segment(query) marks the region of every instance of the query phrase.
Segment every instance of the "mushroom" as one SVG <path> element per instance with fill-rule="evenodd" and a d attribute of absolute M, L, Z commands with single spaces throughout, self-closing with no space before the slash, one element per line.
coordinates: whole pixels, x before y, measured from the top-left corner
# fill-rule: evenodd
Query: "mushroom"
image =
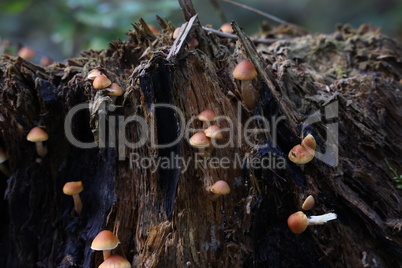
<path fill-rule="evenodd" d="M 304 147 L 300 145 L 295 145 L 290 151 L 288 155 L 288 158 L 293 162 L 297 164 L 305 164 L 311 161 L 314 157 L 314 150 L 313 153 L 311 153 Z"/>
<path fill-rule="evenodd" d="M 94 69 L 92 70 L 88 73 L 87 78 L 89 80 L 93 80 L 98 76 L 102 74 L 102 72 L 101 71 L 97 69 Z"/>
<path fill-rule="evenodd" d="M 231 33 L 229 34 L 233 33 L 233 29 L 230 23 L 224 23 L 221 27 L 220 29 L 221 31 L 227 33 Z"/>
<path fill-rule="evenodd" d="M 27 136 L 27 140 L 31 142 L 35 142 L 36 146 L 36 150 L 38 155 L 42 157 L 46 155 L 47 153 L 47 149 L 44 147 L 42 142 L 48 140 L 48 134 L 40 127 L 35 127 L 31 129 Z"/>
<path fill-rule="evenodd" d="M 11 173 L 10 169 L 9 168 L 6 164 L 5 162 L 8 160 L 8 156 L 4 149 L 0 147 L 0 170 L 7 178 L 10 177 Z"/>
<path fill-rule="evenodd" d="M 215 120 L 216 116 L 215 112 L 209 109 L 207 109 L 203 111 L 197 116 L 198 120 L 205 122 L 210 122 Z"/>
<path fill-rule="evenodd" d="M 108 91 L 108 95 L 111 96 L 116 96 L 114 97 L 122 96 L 124 93 L 123 89 L 116 83 L 113 83 L 109 85 L 106 89 Z"/>
<path fill-rule="evenodd" d="M 108 259 L 111 255 L 111 250 L 116 248 L 120 243 L 119 239 L 110 231 L 106 230 L 103 230 L 96 236 L 92 242 L 91 247 L 92 250 L 103 251 L 103 254 L 104 260 Z"/>
<path fill-rule="evenodd" d="M 104 89 L 110 86 L 112 83 L 105 75 L 101 74 L 94 79 L 93 83 L 93 87 L 98 90 Z"/>
<path fill-rule="evenodd" d="M 241 93 L 243 101 L 247 107 L 247 108 L 251 110 L 255 108 L 258 102 L 258 93 L 253 87 L 251 81 L 252 80 L 257 77 L 257 72 L 254 66 L 251 62 L 247 61 L 241 61 L 235 68 L 233 72 L 233 77 L 236 79 L 241 80 Z"/>
<path fill-rule="evenodd" d="M 211 126 L 207 128 L 204 132 L 206 136 L 212 139 L 222 139 L 223 137 L 220 127 L 216 125 L 211 125 Z"/>
<path fill-rule="evenodd" d="M 204 156 L 208 156 L 210 152 L 208 149 L 210 147 L 211 143 L 210 139 L 206 136 L 204 132 L 196 132 L 189 140 L 189 142 L 191 146 L 198 148 L 199 153 Z"/>
<path fill-rule="evenodd" d="M 308 226 L 311 225 L 321 225 L 331 220 L 333 220 L 337 218 L 337 214 L 333 213 L 329 213 L 318 216 L 312 216 L 308 218 L 302 211 L 299 211 L 289 216 L 288 221 L 287 219 L 288 226 L 292 232 L 296 234 L 300 234 L 305 231 Z"/>
<path fill-rule="evenodd" d="M 220 197 L 222 195 L 226 195 L 230 193 L 230 188 L 228 184 L 225 181 L 221 180 L 217 180 L 213 185 L 206 188 L 206 191 L 210 194 L 210 198 L 213 202 L 214 201 Z"/>
<path fill-rule="evenodd" d="M 314 207 L 315 203 L 315 199 L 314 198 L 312 195 L 309 195 L 305 200 L 302 205 L 302 210 L 310 210 Z"/>
<path fill-rule="evenodd" d="M 314 152 L 316 148 L 316 142 L 314 137 L 310 134 L 309 134 L 302 140 L 301 145 L 301 146 L 307 149 L 310 153 L 314 155 L 315 154 Z"/>
<path fill-rule="evenodd" d="M 175 29 L 172 35 L 173 39 L 176 39 L 178 36 L 180 32 L 180 29 L 182 28 L 179 27 Z"/>
<path fill-rule="evenodd" d="M 101 268 L 131 268 L 131 264 L 124 258 L 118 255 L 113 255 L 109 257 L 98 267 Z"/>
<path fill-rule="evenodd" d="M 19 49 L 18 54 L 18 56 L 26 60 L 30 60 L 35 56 L 36 52 L 31 48 L 27 46 L 23 46 L 23 47 Z"/>
<path fill-rule="evenodd" d="M 68 182 L 64 185 L 63 190 L 63 192 L 64 194 L 72 196 L 74 201 L 74 205 L 75 211 L 79 214 L 81 213 L 83 205 L 82 204 L 81 198 L 79 197 L 79 193 L 82 192 L 83 188 L 83 186 L 82 181 L 71 181 L 73 182 Z"/>
<path fill-rule="evenodd" d="M 199 43 L 197 39 L 194 37 L 190 37 L 190 39 L 189 39 L 187 44 L 189 49 L 192 50 L 194 50 L 197 46 L 198 48 Z"/>

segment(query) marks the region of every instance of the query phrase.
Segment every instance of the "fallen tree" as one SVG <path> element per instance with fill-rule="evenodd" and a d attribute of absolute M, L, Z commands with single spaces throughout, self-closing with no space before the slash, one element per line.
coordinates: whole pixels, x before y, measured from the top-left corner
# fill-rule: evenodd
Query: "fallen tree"
<path fill-rule="evenodd" d="M 308 34 L 292 26 L 281 26 L 250 40 L 236 23 L 232 23 L 234 34 L 222 34 L 201 26 L 189 1 L 180 1 L 186 21 L 177 38 L 172 38 L 174 27 L 167 21 L 159 19 L 162 31 L 155 35 L 141 19 L 129 33 L 127 41 L 113 41 L 106 51 L 84 51 L 81 57 L 41 68 L 19 57 L 3 55 L 0 61 L 0 144 L 7 152 L 10 177 L 3 175 L 1 189 L 5 197 L 1 204 L 3 215 L 0 240 L 2 267 L 96 267 L 103 261 L 102 254 L 93 251 L 90 246 L 95 236 L 103 229 L 111 230 L 122 242 L 112 253 L 126 257 L 134 267 L 336 267 L 398 267 L 402 258 L 401 192 L 397 171 L 402 171 L 402 92 L 402 50 L 399 44 L 370 25 L 354 29 L 347 25 L 339 26 L 333 34 Z M 224 139 L 217 144 L 227 144 L 205 156 L 189 144 L 187 137 L 192 135 L 191 129 L 205 129 L 208 124 L 194 118 L 206 108 L 225 118 L 216 121 L 224 131 Z M 313 195 L 316 203 L 313 209 L 305 213 L 310 216 L 333 212 L 339 217 L 323 226 L 310 227 L 300 235 L 292 234 L 287 225 L 288 216 L 300 209 L 307 195 Z M 308 134 L 312 134 L 317 141 L 316 158 L 308 164 L 298 165 L 288 160 L 288 152 Z M 110 97 L 107 90 L 96 91 L 86 75 L 96 68 L 124 89 L 124 96 Z M 44 128 L 50 138 L 44 143 L 49 153 L 39 158 L 34 145 L 25 139 L 27 134 L 35 125 Z M 72 199 L 61 191 L 65 182 L 81 180 L 85 189 L 80 194 L 83 206 L 81 214 L 74 212 Z M 235 80 L 232 73 L 237 63 L 245 60 L 252 62 L 259 76 L 250 82 Z M 225 180 L 232 192 L 214 200 L 206 189 L 218 180 Z M 199 44 L 195 49 L 188 45 L 190 38 L 196 38 Z"/>

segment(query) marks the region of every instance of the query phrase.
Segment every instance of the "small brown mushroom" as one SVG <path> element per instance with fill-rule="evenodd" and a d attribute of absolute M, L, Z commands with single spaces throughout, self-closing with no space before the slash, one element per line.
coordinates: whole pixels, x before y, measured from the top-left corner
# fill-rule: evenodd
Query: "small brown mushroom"
<path fill-rule="evenodd" d="M 311 195 L 309 195 L 305 200 L 302 205 L 302 210 L 310 210 L 314 207 L 315 203 L 315 200 L 313 196 Z"/>
<path fill-rule="evenodd" d="M 224 23 L 221 27 L 220 29 L 221 31 L 227 33 L 231 33 L 229 34 L 233 33 L 233 29 L 231 24 L 229 23 Z"/>
<path fill-rule="evenodd" d="M 124 258 L 118 255 L 113 255 L 104 260 L 104 262 L 97 268 L 131 268 L 131 264 Z"/>
<path fill-rule="evenodd" d="M 99 75 L 94 79 L 93 84 L 94 89 L 99 90 L 104 89 L 110 86 L 112 83 L 105 75 L 101 74 L 102 75 Z"/>
<path fill-rule="evenodd" d="M 83 205 L 80 197 L 79 194 L 83 190 L 83 186 L 82 181 L 71 181 L 73 182 L 68 182 L 64 185 L 63 189 L 63 193 L 67 195 L 72 196 L 74 201 L 74 208 L 78 215 L 79 214 L 80 214 L 82 210 Z"/>
<path fill-rule="evenodd" d="M 27 136 L 27 140 L 31 142 L 35 142 L 36 146 L 36 150 L 38 155 L 42 157 L 46 155 L 47 153 L 47 149 L 44 147 L 42 142 L 48 140 L 48 134 L 42 128 L 38 127 L 35 127 L 31 129 Z"/>
<path fill-rule="evenodd" d="M 258 92 L 254 88 L 251 81 L 252 80 L 257 77 L 257 72 L 254 66 L 251 62 L 247 61 L 241 61 L 235 68 L 233 72 L 233 77 L 236 79 L 241 80 L 241 91 L 242 99 L 247 108 L 250 110 L 254 109 L 257 105 L 258 101 Z"/>
<path fill-rule="evenodd" d="M 210 122 L 215 121 L 216 115 L 214 111 L 209 109 L 207 109 L 203 111 L 197 116 L 198 120 L 206 122 Z"/>
<path fill-rule="evenodd" d="M 97 69 L 94 69 L 92 70 L 88 73 L 87 78 L 89 80 L 93 80 L 98 76 L 102 74 L 102 72 L 101 71 Z"/>
<path fill-rule="evenodd" d="M 111 96 L 116 96 L 114 97 L 122 96 L 124 93 L 123 89 L 116 83 L 113 83 L 109 85 L 106 89 L 108 91 L 108 95 Z"/>
<path fill-rule="evenodd" d="M 222 139 L 223 137 L 220 127 L 216 125 L 211 125 L 211 126 L 207 128 L 204 132 L 206 136 L 212 139 Z"/>
<path fill-rule="evenodd" d="M 229 194 L 231 190 L 229 185 L 225 181 L 221 180 L 217 180 L 213 185 L 206 188 L 206 190 L 209 194 L 210 199 L 213 201 L 217 200 L 220 196 Z"/>
<path fill-rule="evenodd" d="M 305 231 L 308 226 L 311 225 L 320 225 L 324 224 L 329 221 L 337 218 L 337 214 L 333 213 L 329 213 L 318 216 L 312 216 L 308 218 L 302 211 L 299 211 L 295 213 L 291 215 L 290 215 L 287 221 L 288 222 L 288 226 L 292 232 L 296 234 L 300 234 Z"/>
<path fill-rule="evenodd" d="M 108 230 L 103 230 L 95 237 L 91 245 L 91 249 L 94 250 L 99 251 L 103 251 L 103 254 L 104 260 L 108 259 L 111 255 L 111 250 L 116 248 L 120 243 L 119 239 L 110 231 Z"/>
<path fill-rule="evenodd" d="M 309 162 L 314 158 L 314 154 L 311 153 L 305 148 L 300 145 L 295 145 L 290 151 L 288 155 L 288 158 L 293 162 L 297 164 L 305 164 Z"/>
<path fill-rule="evenodd" d="M 36 52 L 32 48 L 27 46 L 23 46 L 18 52 L 18 56 L 26 60 L 30 60 L 35 56 Z"/>

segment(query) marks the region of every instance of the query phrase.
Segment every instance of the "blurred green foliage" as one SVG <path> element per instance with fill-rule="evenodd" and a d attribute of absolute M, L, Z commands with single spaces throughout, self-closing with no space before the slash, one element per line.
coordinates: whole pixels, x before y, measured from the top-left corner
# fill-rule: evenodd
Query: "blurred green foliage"
<path fill-rule="evenodd" d="M 184 22 L 177 0 L 84 0 L 1 0 L 0 5 L 0 40 L 8 38 L 13 42 L 31 46 L 40 53 L 51 56 L 57 60 L 69 57 L 78 56 L 80 51 L 89 48 L 97 50 L 106 48 L 109 42 L 118 38 L 125 39 L 125 32 L 132 29 L 131 24 L 142 17 L 148 23 L 156 25 L 155 15 L 167 18 L 177 26 Z M 377 26 L 382 28 L 384 32 L 395 37 L 402 35 L 402 1 L 398 0 L 292 0 L 236 0 L 239 2 L 269 13 L 301 26 L 312 32 L 333 32 L 336 23 L 349 23 L 356 27 L 363 23 L 371 22 Z M 266 19 L 251 12 L 217 0 L 228 21 L 235 20 L 250 34 L 258 32 L 258 28 L 261 21 Z M 209 0 L 192 0 L 203 24 L 211 24 L 217 29 L 223 22 Z"/>

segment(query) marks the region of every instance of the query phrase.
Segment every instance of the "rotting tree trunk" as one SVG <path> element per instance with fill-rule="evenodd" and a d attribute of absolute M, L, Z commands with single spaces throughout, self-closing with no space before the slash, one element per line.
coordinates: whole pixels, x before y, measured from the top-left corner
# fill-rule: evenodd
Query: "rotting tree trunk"
<path fill-rule="evenodd" d="M 5 196 L 2 207 L 0 266 L 5 267 L 97 267 L 102 261 L 102 254 L 90 250 L 90 244 L 100 229 L 112 230 L 122 243 L 113 253 L 124 256 L 136 267 L 367 267 L 398 267 L 402 261 L 401 210 L 402 199 L 387 163 L 402 173 L 402 93 L 402 50 L 399 44 L 366 25 L 356 30 L 344 25 L 331 35 L 305 35 L 254 47 L 234 23 L 238 41 L 230 40 L 205 32 L 187 9 L 188 29 L 184 24 L 182 38 L 196 37 L 200 44 L 196 50 L 190 50 L 171 39 L 172 26 L 160 19 L 163 32 L 154 37 L 143 22 L 135 24 L 128 41 L 116 41 L 105 51 L 87 51 L 80 57 L 42 68 L 19 58 L 3 56 L 0 62 L 1 146 L 7 149 L 12 176 L 2 180 L 1 189 Z M 206 162 L 195 162 L 196 152 L 180 134 L 190 128 L 206 128 L 196 119 L 188 127 L 186 123 L 205 108 L 232 119 L 219 121 L 220 126 L 233 129 L 233 135 L 226 134 L 224 142 L 233 141 L 229 146 L 214 150 Z M 338 219 L 322 226 L 310 227 L 300 235 L 291 234 L 286 222 L 289 215 L 299 210 L 302 202 L 310 193 L 316 198 L 316 206 L 305 214 L 316 215 L 332 211 L 338 214 Z M 243 102 L 249 95 L 242 94 L 242 84 L 231 76 L 236 63 L 245 59 L 252 61 L 257 68 L 258 76 L 252 83 L 258 95 L 258 105 L 251 112 Z M 112 100 L 94 90 L 85 75 L 93 68 L 101 68 L 111 80 L 120 83 L 126 92 L 111 106 Z M 318 158 L 302 167 L 287 160 L 287 154 L 309 132 L 318 140 Z M 33 144 L 26 141 L 26 134 L 35 125 L 44 126 L 50 137 L 45 143 L 49 152 L 44 158 L 38 158 Z M 61 192 L 64 182 L 82 179 L 84 186 L 81 196 L 84 207 L 80 216 L 74 213 L 72 199 Z M 218 179 L 226 180 L 231 188 L 231 193 L 212 202 L 204 189 Z M 192 159 L 189 166 L 177 165 L 169 168 L 146 164 L 149 159 L 169 158 Z M 66 131 L 83 143 L 97 141 L 101 148 L 80 149 L 67 140 Z M 268 167 L 236 162 L 246 156 L 251 159 L 269 161 Z M 83 109 L 71 119 L 67 116 L 77 104 L 91 103 L 90 110 Z M 269 131 L 244 133 L 244 129 L 259 130 L 265 127 L 256 115 L 266 118 L 271 125 Z M 230 159 L 229 168 L 213 166 L 211 159 Z M 128 122 L 134 114 L 145 121 L 149 133 L 137 122 Z M 172 109 L 157 105 L 171 104 L 183 112 L 184 120 Z M 129 146 L 143 137 L 149 137 L 143 146 Z M 268 35 L 275 37 L 288 33 L 276 30 Z M 163 145 L 176 141 L 168 148 L 156 148 L 155 144 Z M 101 140 L 105 125 L 107 130 L 106 140 Z"/>

